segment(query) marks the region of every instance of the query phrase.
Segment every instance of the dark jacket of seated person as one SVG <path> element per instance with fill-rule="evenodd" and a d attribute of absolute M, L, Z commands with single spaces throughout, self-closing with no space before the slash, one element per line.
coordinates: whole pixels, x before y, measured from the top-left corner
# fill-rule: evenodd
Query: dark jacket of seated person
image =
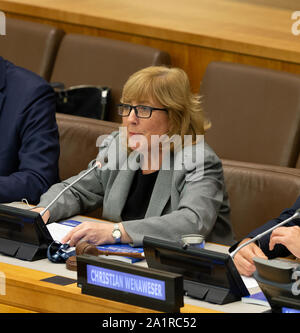
<path fill-rule="evenodd" d="M 0 57 L 0 202 L 8 202 L 19 201 L 25 198 L 30 203 L 36 204 L 40 197 L 50 186 L 58 181 L 59 136 L 55 116 L 55 98 L 54 91 L 44 79 L 26 69 L 19 67 Z"/>
<path fill-rule="evenodd" d="M 300 196 L 299 196 L 293 206 L 282 211 L 279 217 L 273 219 L 267 222 L 263 225 L 248 234 L 245 238 L 253 238 L 259 234 L 271 228 L 289 218 L 295 214 L 296 210 L 300 208 Z M 279 243 L 274 246 L 273 250 L 269 249 L 270 238 L 272 233 L 270 232 L 257 241 L 260 248 L 266 256 L 270 259 L 278 257 L 285 257 L 290 255 L 291 253 L 287 247 Z M 282 227 L 292 227 L 296 226 L 300 227 L 300 219 L 296 218 L 287 223 Z M 235 249 L 237 245 L 236 243 L 230 250 L 231 251 Z M 299 241 L 300 244 L 300 238 Z"/>
<path fill-rule="evenodd" d="M 292 207 L 287 209 L 283 210 L 279 217 L 272 219 L 262 226 L 251 232 L 248 236 L 250 239 L 270 228 L 280 223 L 289 218 L 295 214 L 296 210 L 300 208 L 300 196 L 298 198 Z M 260 239 L 259 242 L 260 247 L 268 258 L 285 257 L 291 254 L 287 247 L 282 244 L 276 244 L 272 251 L 269 250 L 269 246 L 271 234 L 271 232 Z M 300 226 L 300 218 L 294 219 L 283 226 L 285 227 Z M 299 241 L 300 244 L 300 238 Z"/>

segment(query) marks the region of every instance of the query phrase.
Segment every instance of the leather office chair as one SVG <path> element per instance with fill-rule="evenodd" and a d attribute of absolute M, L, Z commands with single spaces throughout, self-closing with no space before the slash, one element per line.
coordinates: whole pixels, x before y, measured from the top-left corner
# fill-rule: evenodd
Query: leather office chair
<path fill-rule="evenodd" d="M 34 72 L 49 81 L 59 44 L 64 34 L 64 31 L 48 25 L 39 23 L 15 19 L 10 18 L 6 18 L 6 35 L 0 37 L 0 55 L 4 58 L 19 66 L 23 67 Z"/>
<path fill-rule="evenodd" d="M 51 82 L 61 82 L 67 87 L 79 85 L 93 85 L 108 86 L 111 90 L 111 103 L 108 115 L 107 120 L 112 121 L 121 122 L 121 117 L 116 113 L 115 106 L 119 102 L 123 86 L 129 76 L 138 70 L 151 65 L 170 65 L 170 58 L 167 53 L 150 47 L 122 41 L 99 37 L 76 34 L 68 34 L 64 37 L 59 49 L 52 76 L 51 77 Z"/>
<path fill-rule="evenodd" d="M 96 158 L 99 149 L 96 145 L 97 139 L 100 135 L 109 134 L 118 129 L 120 124 L 106 121 L 57 113 L 56 116 L 60 139 L 60 147 L 59 170 L 61 181 L 76 175 L 81 171 L 87 169 L 89 162 Z M 101 218 L 102 212 L 102 207 L 91 212 L 87 212 L 85 215 L 96 218 Z"/>
<path fill-rule="evenodd" d="M 290 167 L 295 167 L 300 149 L 300 76 L 284 72 L 233 63 L 219 62 L 213 62 L 208 65 L 201 84 L 200 93 L 203 99 L 204 110 L 212 123 L 212 128 L 206 133 L 206 140 L 221 158 L 258 163 Z"/>
<path fill-rule="evenodd" d="M 283 210 L 292 206 L 300 194 L 300 169 L 243 162 L 227 160 L 222 160 L 224 171 L 224 176 L 230 202 L 231 210 L 231 219 L 236 239 L 239 240 L 244 237 L 251 231 L 270 220 L 279 216 Z"/>
<path fill-rule="evenodd" d="M 118 129 L 120 124 L 111 122 L 88 118 L 58 113 L 56 115 L 60 139 L 60 152 L 59 165 L 60 179 L 64 180 L 76 175 L 81 171 L 86 169 L 91 161 L 96 158 L 99 149 L 96 145 L 97 138 L 102 135 L 109 134 Z"/>

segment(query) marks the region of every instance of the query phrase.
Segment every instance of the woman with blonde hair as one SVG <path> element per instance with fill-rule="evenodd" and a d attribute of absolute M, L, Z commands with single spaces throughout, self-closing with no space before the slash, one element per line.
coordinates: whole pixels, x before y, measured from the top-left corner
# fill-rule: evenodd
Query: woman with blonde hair
<path fill-rule="evenodd" d="M 82 240 L 95 244 L 129 243 L 135 246 L 141 246 L 145 235 L 152 237 L 178 241 L 186 234 L 200 234 L 210 241 L 225 244 L 232 244 L 233 240 L 232 228 L 229 219 L 229 207 L 227 193 L 225 188 L 221 161 L 203 139 L 203 135 L 210 125 L 204 116 L 199 97 L 191 93 L 189 79 L 182 69 L 159 66 L 151 66 L 134 73 L 124 85 L 118 112 L 122 119 L 122 128 L 105 139 L 100 146 L 97 160 L 102 161 L 102 167 L 93 171 L 79 182 L 70 190 L 64 193 L 43 217 L 47 223 L 88 211 L 103 206 L 102 218 L 116 223 L 84 222 L 72 230 L 63 240 L 73 245 Z M 76 178 L 72 178 L 53 186 L 41 198 L 37 210 L 41 210 L 63 189 Z"/>

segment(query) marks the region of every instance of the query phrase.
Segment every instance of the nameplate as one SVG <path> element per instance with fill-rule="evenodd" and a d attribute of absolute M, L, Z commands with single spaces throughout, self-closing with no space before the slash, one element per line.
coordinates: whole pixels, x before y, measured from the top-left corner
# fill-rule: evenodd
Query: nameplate
<path fill-rule="evenodd" d="M 114 270 L 104 268 L 91 265 L 87 265 L 87 283 L 108 288 L 144 296 L 156 299 L 165 300 L 165 281 L 154 279 L 133 274 L 125 273 Z"/>
<path fill-rule="evenodd" d="M 78 286 L 82 288 L 82 293 L 94 296 L 113 300 L 166 312 L 179 312 L 183 304 L 183 279 L 182 275 L 158 270 L 150 269 L 100 257 L 85 255 L 79 255 L 77 260 Z"/>

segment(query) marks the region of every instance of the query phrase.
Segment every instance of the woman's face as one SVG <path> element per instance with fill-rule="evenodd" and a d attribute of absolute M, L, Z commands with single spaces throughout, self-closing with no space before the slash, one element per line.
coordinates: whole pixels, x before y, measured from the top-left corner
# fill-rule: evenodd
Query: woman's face
<path fill-rule="evenodd" d="M 127 127 L 128 142 L 130 149 L 137 149 L 142 152 L 147 150 L 149 152 L 151 148 L 151 138 L 154 134 L 160 136 L 167 133 L 169 129 L 169 122 L 168 113 L 165 111 L 157 110 L 153 110 L 150 118 L 138 118 L 135 113 L 132 108 L 128 117 L 123 117 L 123 126 Z M 151 100 L 150 98 L 146 100 L 138 101 L 131 101 L 128 104 L 135 106 L 140 105 L 150 106 L 154 108 L 163 108 L 163 106 L 158 103 Z"/>

